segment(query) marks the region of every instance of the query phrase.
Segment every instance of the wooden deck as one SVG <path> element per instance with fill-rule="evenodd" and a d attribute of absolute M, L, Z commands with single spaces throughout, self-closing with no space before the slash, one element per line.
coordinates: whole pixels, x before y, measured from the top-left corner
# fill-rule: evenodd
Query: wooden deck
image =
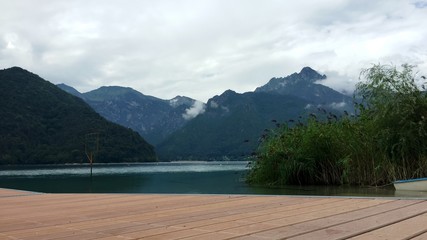
<path fill-rule="evenodd" d="M 145 194 L 44 194 L 4 189 L 0 189 L 0 239 L 102 239 L 107 240 L 140 239 L 288 239 L 427 239 L 427 200 L 411 200 L 360 198 L 265 196 L 217 195 L 167 195 Z"/>

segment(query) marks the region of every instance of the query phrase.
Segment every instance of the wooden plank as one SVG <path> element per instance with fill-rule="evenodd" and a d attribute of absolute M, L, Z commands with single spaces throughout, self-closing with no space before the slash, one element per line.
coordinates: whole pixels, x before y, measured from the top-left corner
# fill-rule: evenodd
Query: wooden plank
<path fill-rule="evenodd" d="M 263 232 L 276 229 L 281 227 L 295 224 L 315 219 L 319 219 L 339 214 L 357 209 L 374 205 L 378 204 L 378 203 L 371 201 L 351 199 L 347 199 L 346 201 L 340 202 L 340 204 L 333 202 L 330 204 L 324 204 L 313 209 L 303 209 L 295 211 L 291 211 L 287 213 L 279 213 L 272 215 L 272 219 L 265 221 L 251 222 L 251 224 L 241 224 L 241 226 L 227 229 L 225 226 L 221 231 L 223 232 L 239 234 L 255 234 L 259 232 Z"/>
<path fill-rule="evenodd" d="M 160 222 L 155 221 L 151 220 L 151 222 L 164 226 L 168 226 L 177 225 L 185 228 L 189 226 L 194 226 L 193 223 L 195 222 L 199 222 L 204 220 L 208 220 L 216 222 L 228 222 L 234 220 L 247 218 L 248 215 L 253 216 L 258 216 L 266 213 L 264 211 L 275 211 L 278 207 L 282 207 L 287 206 L 291 208 L 298 208 L 303 201 L 304 200 L 298 199 L 291 199 L 285 203 L 276 203 L 262 199 L 257 199 L 256 198 L 257 202 L 249 205 L 245 205 L 241 201 L 236 204 L 232 203 L 228 203 L 228 204 L 219 208 L 215 206 L 211 206 L 203 211 L 198 211 L 196 215 L 191 214 L 190 216 L 186 216 L 181 213 L 174 213 L 174 215 L 169 215 L 164 219 Z M 260 206 L 265 206 L 261 208 Z"/>
<path fill-rule="evenodd" d="M 379 214 L 393 210 L 398 209 L 412 203 L 412 205 L 421 201 L 405 201 L 375 200 L 371 200 L 378 204 L 361 208 L 346 212 L 338 214 L 312 220 L 305 221 L 298 223 L 269 230 L 253 234 L 253 236 L 261 238 L 278 239 L 287 237 L 291 237 L 318 230 L 349 222 L 360 219 Z"/>
<path fill-rule="evenodd" d="M 403 207 L 398 209 L 386 212 L 376 215 L 357 220 L 320 230 L 305 234 L 299 235 L 291 239 L 344 239 L 363 234 L 367 232 L 375 230 L 407 219 L 427 212 L 427 201 L 422 201 L 422 202 Z"/>
<path fill-rule="evenodd" d="M 427 230 L 426 228 L 424 232 L 419 234 L 419 235 L 412 237 L 406 239 L 417 240 L 423 240 L 427 239 Z"/>
<path fill-rule="evenodd" d="M 239 218 L 221 218 L 220 223 L 199 227 L 199 229 L 213 231 L 218 231 L 228 229 L 230 229 L 224 232 L 232 233 L 244 231 L 248 232 L 250 230 L 245 227 L 251 228 L 251 225 L 259 225 L 260 223 L 278 219 L 279 218 L 291 217 L 294 216 L 299 215 L 303 212 L 310 212 L 315 211 L 321 207 L 328 208 L 328 207 L 332 208 L 338 204 L 342 204 L 346 205 L 348 204 L 345 199 L 324 199 L 320 203 L 316 201 L 312 202 L 301 203 L 296 206 L 287 206 L 280 208 L 274 209 L 277 210 L 273 213 L 270 211 L 265 211 L 261 214 L 256 215 L 258 216 L 253 216 L 249 213 L 247 214 L 239 215 Z M 273 228 L 277 226 L 273 224 L 264 224 L 263 226 Z M 233 222 L 227 221 L 225 220 L 233 220 Z M 256 219 L 251 221 L 251 218 Z M 244 228 L 243 231 L 239 229 Z"/>
<path fill-rule="evenodd" d="M 265 196 L 223 195 L 172 195 L 150 194 L 40 194 L 4 189 L 0 189 L 0 239 L 25 239 L 29 240 L 46 239 L 98 239 L 111 240 L 144 238 L 145 239 L 279 239 L 283 238 L 300 239 L 342 239 L 352 237 L 356 239 L 427 239 L 427 200 L 410 200 L 362 198 Z"/>
<path fill-rule="evenodd" d="M 238 235 L 228 233 L 216 232 L 212 232 L 210 233 L 206 233 L 188 237 L 182 239 L 189 240 L 202 240 L 200 239 L 207 240 L 218 240 L 233 239 L 236 237 L 238 237 Z"/>
<path fill-rule="evenodd" d="M 417 236 L 426 231 L 427 221 L 427 213 L 422 215 L 418 216 L 399 222 L 387 226 L 355 237 L 350 239 L 360 240 L 379 239 L 399 239 L 410 238 L 413 236 Z"/>

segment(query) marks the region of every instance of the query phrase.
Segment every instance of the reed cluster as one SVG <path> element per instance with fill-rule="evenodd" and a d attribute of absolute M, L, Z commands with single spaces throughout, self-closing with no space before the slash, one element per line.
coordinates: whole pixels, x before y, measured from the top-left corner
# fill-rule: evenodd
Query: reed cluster
<path fill-rule="evenodd" d="M 361 73 L 362 80 L 357 86 L 355 94 L 355 113 L 350 116 L 347 112 L 338 117 L 334 114 L 323 111 L 324 117 L 309 113 L 306 123 L 293 125 L 281 124 L 279 128 L 269 131 L 268 135 L 264 137 L 255 155 L 247 181 L 253 184 L 275 185 L 296 184 L 337 184 L 380 185 L 387 184 L 397 179 L 405 179 L 427 176 L 427 99 L 423 83 L 417 82 L 412 66 L 404 65 L 400 68 L 387 65 L 375 65 Z M 426 79 L 422 76 L 420 80 Z"/>

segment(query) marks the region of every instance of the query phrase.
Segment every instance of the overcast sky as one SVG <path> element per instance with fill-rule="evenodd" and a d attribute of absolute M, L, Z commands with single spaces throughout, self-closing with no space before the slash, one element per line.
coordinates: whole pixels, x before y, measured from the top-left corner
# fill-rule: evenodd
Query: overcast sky
<path fill-rule="evenodd" d="M 337 89 L 350 91 L 358 80 L 360 71 L 374 63 L 393 64 L 409 63 L 417 66 L 420 72 L 427 72 L 427 1 L 395 0 L 315 0 L 309 1 L 265 0 L 84 0 L 0 0 L 0 68 L 19 66 L 37 74 L 52 83 L 64 83 L 84 92 L 108 85 L 129 86 L 145 94 L 167 99 L 182 95 L 204 101 L 229 89 L 239 92 L 253 91 L 257 87 L 266 83 L 273 77 L 282 77 L 300 71 L 302 67 L 308 66 L 328 76 L 325 84 Z"/>

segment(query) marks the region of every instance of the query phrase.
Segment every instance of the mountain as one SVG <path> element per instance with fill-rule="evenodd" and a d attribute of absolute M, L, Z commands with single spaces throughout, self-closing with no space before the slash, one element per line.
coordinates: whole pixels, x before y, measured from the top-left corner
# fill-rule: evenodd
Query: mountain
<path fill-rule="evenodd" d="M 149 144 L 134 131 L 110 122 L 104 119 L 82 100 L 65 92 L 56 86 L 34 74 L 18 67 L 14 67 L 0 71 L 0 122 L 0 164 L 40 164 L 63 163 L 87 163 L 86 152 L 96 152 L 95 162 L 130 162 L 153 161 L 157 160 L 153 147 Z"/>
<path fill-rule="evenodd" d="M 135 130 L 149 142 L 152 144 L 156 144 L 162 141 L 172 133 L 183 126 L 199 112 L 191 111 L 201 104 L 195 100 L 187 97 L 178 96 L 170 100 L 165 100 L 150 96 L 145 95 L 131 88 L 114 86 L 103 87 L 83 94 L 77 93 L 71 87 L 64 85 L 60 85 L 62 89 L 83 99 L 97 112 L 107 119 L 111 121 Z"/>
<path fill-rule="evenodd" d="M 186 97 L 178 96 L 170 100 L 164 100 L 154 97 L 145 95 L 130 88 L 120 87 L 102 87 L 90 92 L 81 94 L 71 87 L 65 86 L 59 86 L 64 90 L 82 98 L 100 114 L 109 120 L 119 124 L 133 129 L 155 146 L 161 160 L 205 160 L 238 159 L 248 155 L 258 146 L 260 136 L 264 135 L 264 129 L 274 129 L 277 124 L 295 124 L 311 113 L 319 114 L 319 110 L 337 115 L 344 111 L 351 112 L 353 107 L 352 98 L 320 84 L 328 77 L 319 73 L 309 67 L 305 67 L 298 73 L 294 73 L 285 77 L 273 78 L 264 85 L 251 92 L 240 94 L 230 90 L 212 98 L 205 104 Z"/>
<path fill-rule="evenodd" d="M 250 155 L 258 146 L 260 138 L 283 124 L 293 125 L 299 122 L 304 122 L 307 116 L 311 113 L 322 115 L 324 111 L 337 115 L 346 110 L 351 112 L 353 99 L 317 82 L 326 79 L 326 75 L 321 75 L 309 67 L 305 67 L 301 71 L 282 78 L 273 78 L 268 83 L 254 91 L 241 94 L 228 90 L 219 96 L 215 96 L 208 101 L 205 112 L 199 115 L 164 141 L 155 146 L 160 159 L 173 160 L 205 160 L 238 159 Z"/>
<path fill-rule="evenodd" d="M 350 97 L 321 84 L 321 81 L 326 79 L 327 75 L 321 75 L 310 67 L 305 67 L 298 73 L 294 73 L 286 77 L 278 78 L 273 78 L 266 84 L 260 87 L 256 88 L 255 92 L 261 92 L 295 96 L 310 101 L 316 104 L 326 106 L 328 105 L 337 107 L 341 106 L 342 110 L 352 110 L 352 103 L 353 99 Z"/>
<path fill-rule="evenodd" d="M 83 99 L 84 98 L 83 93 L 82 95 L 79 91 L 72 87 L 65 84 L 57 84 L 57 88 L 58 87 L 64 91 L 68 93 Z"/>
<path fill-rule="evenodd" d="M 279 122 L 287 122 L 292 117 L 296 117 L 300 115 L 309 101 L 292 96 L 288 96 L 273 94 L 250 92 L 239 94 L 233 91 L 229 90 L 219 96 L 215 96 L 208 101 L 205 113 L 198 116 L 182 128 L 173 133 L 167 140 L 156 146 L 160 159 L 169 160 L 229 160 L 240 159 L 251 154 L 257 146 L 265 128 L 274 129 Z"/>
<path fill-rule="evenodd" d="M 188 97 L 182 96 L 176 96 L 176 97 L 170 100 L 168 100 L 169 105 L 174 108 L 176 108 L 182 106 L 184 106 L 186 110 L 187 109 L 192 106 L 193 106 L 196 101 L 196 100 L 193 99 Z"/>

